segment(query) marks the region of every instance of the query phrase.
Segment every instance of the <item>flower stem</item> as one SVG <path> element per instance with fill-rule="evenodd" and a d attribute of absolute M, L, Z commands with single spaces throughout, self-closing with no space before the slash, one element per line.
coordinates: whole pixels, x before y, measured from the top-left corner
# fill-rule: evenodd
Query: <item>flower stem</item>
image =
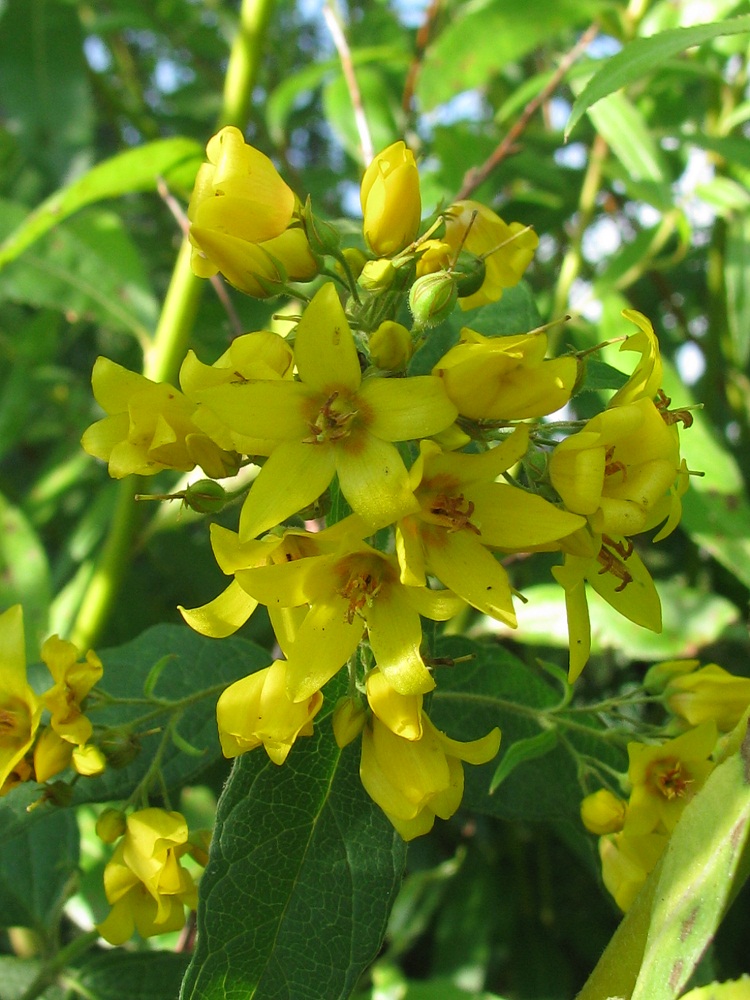
<path fill-rule="evenodd" d="M 73 642 L 85 649 L 97 642 L 110 616 L 136 548 L 135 539 L 141 520 L 134 498 L 135 493 L 143 492 L 143 487 L 129 478 L 121 486 L 111 524 L 98 561 L 83 597 L 72 631 Z M 144 355 L 143 374 L 154 381 L 169 381 L 175 378 L 181 359 L 187 350 L 199 304 L 204 282 L 193 275 L 190 266 L 191 247 L 187 239 L 182 240 L 154 338 Z M 244 129 L 250 110 L 253 86 L 261 61 L 263 39 L 274 0 L 242 0 L 238 30 L 232 45 L 226 74 L 222 106 L 217 125 L 233 124 Z"/>

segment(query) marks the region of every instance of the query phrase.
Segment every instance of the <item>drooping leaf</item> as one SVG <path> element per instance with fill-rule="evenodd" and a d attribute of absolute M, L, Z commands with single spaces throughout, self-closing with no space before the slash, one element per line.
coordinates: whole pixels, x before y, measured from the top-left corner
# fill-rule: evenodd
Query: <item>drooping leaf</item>
<path fill-rule="evenodd" d="M 553 729 L 545 729 L 535 736 L 518 740 L 510 746 L 503 756 L 493 776 L 490 786 L 490 793 L 494 793 L 501 783 L 517 768 L 525 762 L 535 760 L 544 756 L 555 748 L 557 744 L 557 732 Z"/>
<path fill-rule="evenodd" d="M 566 140 L 584 113 L 599 100 L 650 73 L 667 59 L 684 50 L 722 36 L 750 32 L 750 15 L 744 15 L 718 22 L 668 30 L 646 38 L 639 38 L 630 42 L 619 52 L 606 60 L 602 68 L 598 70 L 576 99 L 567 122 L 565 133 Z"/>
<path fill-rule="evenodd" d="M 151 142 L 119 154 L 97 165 L 72 184 L 56 192 L 31 213 L 19 227 L 7 237 L 0 247 L 0 269 L 14 259 L 44 234 L 69 216 L 91 203 L 136 191 L 155 190 L 159 177 L 163 177 L 169 182 L 172 177 L 178 177 L 182 183 L 191 184 L 203 155 L 203 150 L 194 140 L 176 137 Z"/>
<path fill-rule="evenodd" d="M 385 817 L 363 791 L 358 774 L 358 746 L 339 750 L 326 723 L 316 723 L 315 737 L 299 740 L 280 769 L 260 750 L 238 758 L 219 804 L 216 827 L 222 832 L 213 842 L 210 859 L 201 883 L 197 947 L 183 985 L 181 1000 L 228 1000 L 232 997 L 251 996 L 256 1000 L 334 1000 L 348 998 L 360 975 L 380 947 L 391 902 L 400 881 L 406 848 Z"/>

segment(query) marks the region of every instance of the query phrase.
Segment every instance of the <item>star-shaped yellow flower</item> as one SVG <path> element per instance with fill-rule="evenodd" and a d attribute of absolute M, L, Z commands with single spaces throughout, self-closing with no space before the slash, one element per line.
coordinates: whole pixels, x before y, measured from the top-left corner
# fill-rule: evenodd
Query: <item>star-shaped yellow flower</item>
<path fill-rule="evenodd" d="M 286 564 L 264 566 L 236 572 L 236 580 L 251 596 L 267 606 L 292 608 L 307 604 L 311 607 L 286 649 L 288 693 L 293 702 L 304 701 L 321 688 L 347 661 L 357 648 L 366 631 L 378 667 L 390 685 L 402 695 L 425 694 L 434 688 L 435 683 L 421 656 L 422 632 L 420 614 L 435 620 L 447 620 L 466 605 L 450 591 L 435 591 L 401 584 L 396 560 L 353 538 L 340 545 L 336 552 L 297 560 Z"/>
<path fill-rule="evenodd" d="M 402 582 L 424 586 L 426 572 L 434 574 L 441 582 L 482 612 L 515 627 L 516 623 L 507 572 L 488 549 L 521 550 L 560 538 L 578 529 L 585 523 L 583 518 L 559 509 L 541 497 L 495 480 L 525 454 L 528 444 L 528 427 L 519 427 L 505 442 L 482 454 L 444 453 L 431 441 L 422 441 L 420 455 L 411 469 L 411 484 L 420 505 L 419 511 L 400 520 L 397 527 L 397 546 Z"/>
<path fill-rule="evenodd" d="M 387 525 L 417 507 L 404 463 L 394 443 L 429 436 L 449 426 L 458 414 L 437 378 L 429 376 L 363 379 L 354 339 L 333 284 L 324 284 L 307 307 L 297 329 L 294 354 L 300 381 L 273 380 L 224 385 L 197 394 L 232 431 L 278 442 L 247 495 L 240 518 L 240 535 L 243 540 L 256 536 L 312 503 L 328 488 L 335 474 L 350 506 L 373 528 Z"/>

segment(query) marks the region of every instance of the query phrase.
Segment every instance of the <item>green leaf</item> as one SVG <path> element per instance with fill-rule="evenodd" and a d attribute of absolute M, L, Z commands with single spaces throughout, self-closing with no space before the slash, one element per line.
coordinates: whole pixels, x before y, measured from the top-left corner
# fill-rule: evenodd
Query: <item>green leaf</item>
<path fill-rule="evenodd" d="M 159 177 L 164 177 L 169 183 L 173 175 L 190 184 L 203 157 L 202 147 L 193 140 L 177 137 L 152 142 L 116 155 L 94 167 L 74 183 L 52 195 L 30 214 L 26 219 L 0 246 L 0 268 L 4 267 L 43 235 L 62 221 L 85 206 L 94 202 L 136 191 L 155 190 Z"/>
<path fill-rule="evenodd" d="M 189 955 L 155 951 L 132 953 L 120 949 L 90 956 L 76 969 L 66 969 L 65 979 L 76 991 L 89 1000 L 123 1000 L 123 984 L 127 984 L 127 1000 L 161 1000 L 177 996 L 181 981 L 189 961 Z"/>
<path fill-rule="evenodd" d="M 516 63 L 545 40 L 574 24 L 584 24 L 591 18 L 596 5 L 584 0 L 535 0 L 532 17 L 526 7 L 511 0 L 486 0 L 482 2 L 459 6 L 445 29 L 427 49 L 417 86 L 417 94 L 422 110 L 429 110 L 465 91 L 478 86 L 486 87 L 488 81 L 499 73 L 507 63 Z"/>
<path fill-rule="evenodd" d="M 691 990 L 683 996 L 682 1000 L 746 1000 L 750 993 L 750 976 L 743 976 L 737 980 L 718 982 Z"/>
<path fill-rule="evenodd" d="M 358 746 L 339 750 L 327 724 L 316 724 L 316 736 L 298 741 L 282 768 L 272 764 L 261 750 L 238 758 L 218 807 L 217 827 L 222 832 L 212 843 L 210 860 L 201 883 L 197 947 L 183 986 L 181 1000 L 221 1000 L 250 996 L 257 1000 L 334 1000 L 349 997 L 363 969 L 371 962 L 380 947 L 393 897 L 400 882 L 406 847 L 385 817 L 364 792 L 358 774 Z"/>
<path fill-rule="evenodd" d="M 637 108 L 623 94 L 613 93 L 593 107 L 588 109 L 588 114 L 597 131 L 602 135 L 632 179 L 638 181 L 649 181 L 665 185 L 663 200 L 665 207 L 669 207 L 672 200 L 666 187 L 667 173 L 663 154 L 652 135 L 645 119 Z"/>
<path fill-rule="evenodd" d="M 45 0 L 7 0 L 0 25 L 0 90 L 3 106 L 3 118 L 17 137 L 27 160 L 44 173 L 47 189 L 56 184 L 73 168 L 81 167 L 74 161 L 91 142 L 94 117 L 86 64 L 83 54 L 83 35 L 77 9 L 73 5 Z"/>
<path fill-rule="evenodd" d="M 158 303 L 150 287 L 149 280 L 139 252 L 118 216 L 108 211 L 92 209 L 80 217 L 63 223 L 39 242 L 34 249 L 13 262 L 0 272 L 0 298 L 41 308 L 59 309 L 69 318 L 89 318 L 108 328 L 131 332 L 144 342 L 148 339 L 158 317 Z"/>
<path fill-rule="evenodd" d="M 718 22 L 669 30 L 649 37 L 636 39 L 628 44 L 618 53 L 607 60 L 602 68 L 598 70 L 574 102 L 565 130 L 566 141 L 584 113 L 599 100 L 641 78 L 660 66 L 667 59 L 684 50 L 721 36 L 750 32 L 750 14 Z"/>
<path fill-rule="evenodd" d="M 560 703 L 560 693 L 536 672 L 499 645 L 478 643 L 459 637 L 443 637 L 438 646 L 438 657 L 453 661 L 464 656 L 472 657 L 468 662 L 458 662 L 441 669 L 428 712 L 435 725 L 450 737 L 461 740 L 477 739 L 498 725 L 502 733 L 501 752 L 507 753 L 516 743 L 537 738 L 546 725 L 534 711 L 547 710 Z M 573 820 L 579 827 L 578 810 L 582 794 L 577 774 L 577 759 L 564 745 L 557 745 L 537 760 L 533 767 L 513 770 L 492 795 L 489 791 L 497 761 L 480 766 L 464 765 L 465 791 L 463 805 L 467 809 L 503 818 L 533 821 Z M 622 769 L 623 758 L 597 736 L 601 725 L 595 720 L 577 713 L 575 721 L 591 727 L 590 735 L 578 728 L 568 736 L 567 745 Z M 559 712 L 555 718 L 564 726 L 564 712 Z"/>
<path fill-rule="evenodd" d="M 50 580 L 49 567 L 45 550 L 36 532 L 20 509 L 12 505 L 0 494 L 0 606 L 6 608 L 17 603 L 23 604 L 27 659 L 31 662 L 37 660 L 40 640 L 46 631 L 50 597 Z"/>
<path fill-rule="evenodd" d="M 696 965 L 714 935 L 732 893 L 750 826 L 750 741 L 746 735 L 742 748 L 716 767 L 701 790 L 690 800 L 671 836 L 668 848 L 629 910 L 577 1000 L 599 1000 L 603 997 L 628 997 L 634 1000 L 671 1000 L 679 996 Z"/>
<path fill-rule="evenodd" d="M 609 390 L 616 390 L 625 385 L 628 379 L 627 374 L 605 362 L 600 361 L 596 357 L 589 355 L 584 359 L 583 378 L 581 383 L 576 389 L 576 393 L 592 391 Z"/>
<path fill-rule="evenodd" d="M 380 66 L 366 65 L 358 68 L 356 76 L 363 108 L 375 152 L 380 152 L 399 138 L 400 129 L 395 116 L 398 109 L 397 95 L 391 87 Z M 323 101 L 326 118 L 338 139 L 355 162 L 361 162 L 360 141 L 349 87 L 342 73 L 338 72 L 323 89 Z"/>
<path fill-rule="evenodd" d="M 27 990 L 35 983 L 45 967 L 43 962 L 37 958 L 27 959 L 1 955 L 0 961 L 0 997 L 4 1000 L 23 1000 Z M 66 1000 L 67 991 L 53 984 L 38 995 L 43 1000 Z"/>
<path fill-rule="evenodd" d="M 73 878 L 78 868 L 79 835 L 75 817 L 71 811 L 50 809 L 39 821 L 26 824 L 27 828 L 8 839 L 3 839 L 3 849 L 0 855 L 0 927 L 20 926 L 33 928 L 42 932 L 51 930 L 59 917 L 60 908 L 73 889 Z"/>
<path fill-rule="evenodd" d="M 141 752 L 124 768 L 108 767 L 100 777 L 79 781 L 76 786 L 76 802 L 103 802 L 127 798 L 144 776 L 164 735 L 163 729 L 173 716 L 170 703 L 186 698 L 195 699 L 182 711 L 176 730 L 195 751 L 191 754 L 182 753 L 172 739 L 168 739 L 162 758 L 162 772 L 166 787 L 172 792 L 197 779 L 206 768 L 221 758 L 215 716 L 215 707 L 221 689 L 238 679 L 268 665 L 270 657 L 266 651 L 246 640 L 233 637 L 219 641 L 199 635 L 187 627 L 165 624 L 151 628 L 131 642 L 114 649 L 99 651 L 104 667 L 103 678 L 97 687 L 119 698 L 141 699 L 145 683 L 154 665 L 167 656 L 171 657 L 155 683 L 154 696 L 165 701 L 163 713 L 151 717 L 143 729 L 158 729 L 140 740 Z M 142 703 L 89 708 L 88 714 L 95 726 L 123 724 L 154 711 L 154 706 Z"/>
<path fill-rule="evenodd" d="M 494 793 L 501 783 L 518 767 L 525 762 L 543 757 L 554 749 L 558 743 L 557 731 L 553 729 L 545 729 L 534 736 L 519 740 L 512 744 L 502 757 L 490 784 L 490 794 Z"/>
<path fill-rule="evenodd" d="M 750 214 L 745 213 L 729 220 L 727 227 L 724 272 L 726 291 L 728 327 L 738 369 L 744 369 L 750 359 Z"/>

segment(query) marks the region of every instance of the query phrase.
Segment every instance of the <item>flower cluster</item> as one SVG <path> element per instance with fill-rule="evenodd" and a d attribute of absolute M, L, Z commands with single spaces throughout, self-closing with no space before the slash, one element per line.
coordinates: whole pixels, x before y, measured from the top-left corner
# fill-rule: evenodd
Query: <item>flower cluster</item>
<path fill-rule="evenodd" d="M 568 402 L 583 374 L 583 361 L 572 354 L 549 360 L 544 329 L 490 337 L 465 325 L 423 364 L 416 355 L 457 304 L 463 311 L 494 302 L 520 281 L 539 241 L 528 226 L 505 222 L 484 204 L 459 201 L 423 224 L 418 169 L 412 153 L 399 141 L 375 157 L 361 180 L 363 231 L 360 246 L 342 246 L 341 234 L 299 201 L 264 155 L 244 143 L 238 129 L 226 128 L 211 140 L 189 209 L 194 270 L 203 277 L 220 272 L 239 290 L 260 297 L 284 292 L 305 300 L 302 315 L 287 338 L 264 330 L 244 334 L 211 366 L 188 354 L 180 371 L 180 388 L 153 383 L 101 358 L 94 372 L 95 395 L 107 415 L 85 433 L 83 447 L 108 462 L 112 476 L 201 468 L 211 479 L 224 479 L 248 464 L 258 468 L 243 497 L 237 532 L 213 525 L 211 538 L 218 564 L 232 582 L 209 605 L 181 611 L 192 628 L 217 639 L 234 633 L 261 603 L 267 607 L 282 657 L 224 691 L 217 710 L 221 744 L 228 757 L 262 746 L 281 765 L 298 737 L 311 734 L 327 682 L 347 667 L 350 692 L 334 713 L 334 730 L 340 745 L 362 736 L 361 778 L 366 789 L 405 838 L 417 836 L 458 809 L 463 787 L 462 762 L 485 763 L 498 751 L 499 730 L 465 744 L 435 729 L 421 704 L 438 682 L 420 618 L 446 621 L 469 606 L 514 628 L 513 586 L 502 558 L 541 549 L 562 553 L 556 577 L 565 589 L 571 633 L 571 680 L 589 657 L 586 581 L 624 615 L 652 629 L 660 629 L 659 598 L 630 538 L 663 524 L 659 538 L 675 528 L 688 473 L 680 462 L 677 425 L 660 390 L 659 348 L 648 320 L 632 310 L 625 315 L 639 329 L 623 346 L 641 355 L 632 376 L 601 414 L 580 427 L 544 421 Z M 293 282 L 319 279 L 309 298 Z"/>
<path fill-rule="evenodd" d="M 647 673 L 644 687 L 658 695 L 673 719 L 668 729 L 679 732 L 674 738 L 652 744 L 633 742 L 628 744 L 629 769 L 623 783 L 630 790 L 627 802 L 608 789 L 602 789 L 586 797 L 581 804 L 581 819 L 588 830 L 600 836 L 599 847 L 604 884 L 622 910 L 627 910 L 668 844 L 669 838 L 687 804 L 701 788 L 715 766 L 713 759 L 720 733 L 728 733 L 743 724 L 743 733 L 750 713 L 750 679 L 735 676 L 713 663 L 701 668 L 695 659 L 658 664 Z"/>
<path fill-rule="evenodd" d="M 112 908 L 108 916 L 97 928 L 102 937 L 112 945 L 122 944 L 132 936 L 136 929 L 142 938 L 181 929 L 185 921 L 185 906 L 194 910 L 197 904 L 197 888 L 191 875 L 181 863 L 181 856 L 193 850 L 188 838 L 188 825 L 181 814 L 157 808 L 147 808 L 132 813 L 109 835 L 109 831 L 98 829 L 109 843 L 121 836 L 113 856 L 104 869 L 104 884 L 106 896 Z"/>
<path fill-rule="evenodd" d="M 79 650 L 72 644 L 52 635 L 42 646 L 41 657 L 52 677 L 53 684 L 39 696 L 27 682 L 23 613 L 19 604 L 0 615 L 0 795 L 4 795 L 20 783 L 31 780 L 43 783 L 71 766 L 81 775 L 91 775 L 102 772 L 105 762 L 101 752 L 91 741 L 93 726 L 82 710 L 85 699 L 102 674 L 102 665 L 95 653 L 89 650 L 83 662 L 79 662 Z M 48 724 L 42 722 L 45 711 L 49 717 Z"/>

